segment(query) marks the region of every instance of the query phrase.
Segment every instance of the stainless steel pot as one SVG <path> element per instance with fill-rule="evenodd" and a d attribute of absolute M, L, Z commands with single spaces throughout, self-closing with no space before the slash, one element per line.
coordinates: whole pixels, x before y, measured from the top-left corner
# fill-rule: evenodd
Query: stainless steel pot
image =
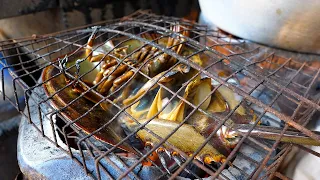
<path fill-rule="evenodd" d="M 223 30 L 240 37 L 264 44 L 295 51 L 320 54 L 320 0 L 257 0 L 253 1 L 241 0 L 199 0 L 201 10 L 206 19 L 208 19 L 214 24 Z"/>

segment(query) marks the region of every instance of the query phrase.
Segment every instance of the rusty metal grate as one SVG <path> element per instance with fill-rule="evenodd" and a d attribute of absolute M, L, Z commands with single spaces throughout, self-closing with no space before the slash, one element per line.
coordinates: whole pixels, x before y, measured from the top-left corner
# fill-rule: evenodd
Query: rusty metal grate
<path fill-rule="evenodd" d="M 2 78 L 2 94 L 4 99 L 12 103 L 43 136 L 62 150 L 69 154 L 72 159 L 79 163 L 88 175 L 98 179 L 115 178 L 143 179 L 154 176 L 155 179 L 183 177 L 193 178 L 250 179 L 262 179 L 276 177 L 283 179 L 287 178 L 277 170 L 292 147 L 297 147 L 319 157 L 319 153 L 313 151 L 305 146 L 279 142 L 288 131 L 298 130 L 313 142 L 320 142 L 320 136 L 316 133 L 305 127 L 312 118 L 317 118 L 320 110 L 319 99 L 319 78 L 320 69 L 315 62 L 305 62 L 290 58 L 282 57 L 273 52 L 264 51 L 264 47 L 236 38 L 219 31 L 211 30 L 204 26 L 179 19 L 170 17 L 157 16 L 144 11 L 140 11 L 130 16 L 122 19 L 95 24 L 95 29 L 91 26 L 79 28 L 47 35 L 10 41 L 0 42 L 1 63 L 3 67 L 1 71 L 2 77 L 4 73 L 9 72 L 13 79 L 10 83 L 14 92 L 13 98 L 8 96 L 10 89 L 3 88 L 6 80 Z M 106 129 L 115 128 L 114 123 L 125 117 L 129 117 L 138 123 L 140 120 L 125 112 L 134 105 L 122 106 L 112 100 L 138 76 L 146 81 L 153 78 L 142 72 L 143 64 L 137 67 L 130 64 L 124 60 L 129 56 L 117 58 L 116 69 L 104 78 L 110 77 L 120 65 L 125 65 L 134 70 L 130 79 L 114 92 L 100 97 L 99 102 L 91 103 L 84 97 L 91 92 L 97 93 L 96 88 L 87 84 L 84 80 L 86 73 L 82 74 L 72 73 L 72 68 L 76 68 L 77 63 L 67 68 L 63 66 L 63 62 L 74 57 L 78 53 L 87 48 L 87 41 L 96 30 L 94 48 L 116 38 L 124 37 L 128 40 L 134 39 L 144 43 L 136 52 L 147 46 L 155 47 L 159 50 L 159 54 L 154 54 L 145 64 L 164 53 L 178 60 L 175 64 L 165 72 L 170 72 L 180 64 L 195 69 L 198 73 L 192 77 L 177 90 L 173 90 L 158 81 L 152 82 L 165 90 L 171 97 L 165 107 L 175 98 L 185 103 L 190 109 L 187 114 L 167 136 L 163 138 L 150 130 L 149 134 L 158 138 L 160 142 L 147 147 L 140 147 L 133 145 L 139 130 L 148 129 L 146 124 L 131 132 L 124 132 L 124 137 L 112 145 L 105 143 L 99 135 L 106 133 Z M 206 99 L 196 105 L 180 94 L 197 75 L 209 78 L 216 83 L 214 87 L 206 98 L 207 99 L 222 87 L 226 88 L 237 95 L 237 103 L 233 109 L 221 114 L 209 114 L 200 107 Z M 215 126 L 196 151 L 191 153 L 183 152 L 167 140 L 175 133 L 184 126 L 196 111 L 202 112 L 215 121 Z M 224 162 L 207 164 L 194 159 L 216 134 L 223 125 L 232 129 L 239 134 L 238 142 L 227 155 Z M 243 107 L 249 107 L 257 118 L 255 122 L 242 131 L 227 120 L 235 118 L 237 110 Z M 102 112 L 100 105 L 107 102 L 112 110 L 111 116 L 104 119 L 91 120 L 96 123 L 95 128 L 88 129 L 82 128 L 78 124 L 93 113 Z M 63 105 L 54 104 L 55 98 L 64 91 L 73 87 L 75 83 L 83 85 L 85 90 Z M 61 75 L 69 77 L 70 81 L 52 94 L 44 95 L 43 87 Z M 265 140 L 252 135 L 260 128 L 259 124 L 277 127 L 277 136 L 272 140 Z M 168 37 L 177 39 L 181 36 L 185 40 L 168 48 L 159 45 L 156 41 Z M 177 54 L 172 48 L 181 44 L 193 48 L 192 54 L 186 56 Z M 166 154 L 158 150 L 164 146 L 179 153 L 180 159 L 176 161 L 168 158 Z M 45 81 L 39 80 L 39 74 L 47 67 L 53 68 L 55 74 Z M 81 111 L 76 117 L 70 108 L 85 101 L 88 107 L 85 112 Z M 200 54 L 209 59 L 207 65 L 201 66 L 189 59 Z M 158 39 L 151 40 L 140 36 L 146 32 L 159 33 Z M 129 143 L 136 152 L 134 155 L 121 150 L 121 146 Z M 163 159 L 151 158 L 155 151 L 167 157 Z M 174 25 L 185 27 L 180 31 L 171 30 Z M 25 101 L 21 104 L 19 92 L 23 90 Z M 161 161 L 171 161 L 165 169 Z M 183 36 L 183 32 L 189 32 L 190 36 Z M 109 49 L 109 55 L 115 49 Z M 152 122 L 154 117 L 145 122 Z M 151 91 L 151 86 L 145 94 Z M 155 116 L 159 115 L 163 108 Z"/>

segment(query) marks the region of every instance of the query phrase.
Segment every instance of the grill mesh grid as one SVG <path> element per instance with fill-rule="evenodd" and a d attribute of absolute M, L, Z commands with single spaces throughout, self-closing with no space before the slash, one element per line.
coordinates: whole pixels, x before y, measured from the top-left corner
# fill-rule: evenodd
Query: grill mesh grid
<path fill-rule="evenodd" d="M 117 113 L 107 122 L 103 122 L 97 128 L 89 133 L 83 131 L 76 123 L 99 107 L 100 102 L 95 104 L 85 113 L 74 119 L 67 119 L 68 107 L 79 99 L 83 98 L 83 93 L 63 107 L 53 107 L 52 102 L 54 96 L 42 97 L 34 91 L 49 82 L 38 81 L 37 75 L 48 66 L 53 66 L 58 73 L 53 79 L 64 73 L 70 78 L 84 85 L 90 91 L 96 91 L 91 87 L 86 85 L 83 81 L 82 74 L 78 77 L 61 67 L 54 60 L 58 58 L 61 62 L 66 53 L 69 58 L 86 47 L 87 40 L 94 30 L 88 26 L 53 34 L 11 41 L 0 42 L 0 51 L 4 56 L 1 60 L 1 64 L 5 67 L 1 69 L 2 77 L 7 70 L 13 78 L 12 87 L 15 93 L 21 88 L 25 94 L 25 104 L 21 104 L 17 92 L 14 98 L 7 96 L 7 89 L 1 88 L 3 98 L 11 102 L 43 136 L 70 155 L 76 161 L 81 165 L 88 174 L 95 178 L 101 178 L 103 173 L 110 178 L 120 178 L 127 177 L 141 179 L 133 170 L 143 161 L 158 148 L 164 144 L 178 152 L 186 159 L 181 165 L 175 164 L 168 174 L 158 162 L 152 162 L 153 166 L 162 174 L 156 178 L 174 178 L 182 172 L 187 172 L 197 178 L 202 178 L 190 169 L 189 163 L 193 164 L 210 176 L 227 179 L 231 178 L 223 171 L 233 168 L 240 172 L 244 178 L 249 179 L 253 178 L 284 177 L 277 170 L 283 160 L 293 146 L 299 147 L 306 151 L 306 146 L 279 143 L 280 138 L 275 141 L 267 141 L 250 137 L 250 132 L 240 133 L 242 136 L 238 144 L 234 147 L 224 163 L 218 166 L 205 165 L 194 158 L 205 144 L 190 156 L 175 147 L 167 142 L 168 137 L 164 138 L 158 137 L 161 142 L 145 152 L 135 148 L 138 152 L 138 158 L 130 165 L 123 159 L 124 153 L 119 153 L 119 146 L 135 135 L 133 132 L 113 147 L 99 142 L 93 136 L 102 132 L 104 128 L 111 126 L 128 107 L 122 107 L 110 100 L 112 94 L 101 97 L 115 108 Z M 157 16 L 146 12 L 138 12 L 131 16 L 118 20 L 95 24 L 101 26 L 94 42 L 98 44 L 105 42 L 113 38 L 124 36 L 129 39 L 137 39 L 161 50 L 161 53 L 166 53 L 197 70 L 202 74 L 214 80 L 219 84 L 212 90 L 211 95 L 221 86 L 226 87 L 242 97 L 237 106 L 227 114 L 221 117 L 208 115 L 219 122 L 211 136 L 232 116 L 240 105 L 250 105 L 255 112 L 259 120 L 267 119 L 283 129 L 282 133 L 293 128 L 320 142 L 320 136 L 304 127 L 320 110 L 318 94 L 313 92 L 319 80 L 320 69 L 316 67 L 311 63 L 298 61 L 293 58 L 280 57 L 273 52 L 266 52 L 259 46 L 228 35 L 220 31 L 211 30 L 204 26 L 170 17 Z M 143 33 L 156 31 L 164 37 L 169 36 L 174 37 L 181 36 L 180 32 L 173 32 L 169 28 L 177 24 L 185 26 L 192 35 L 184 43 L 197 50 L 189 57 L 184 57 L 177 54 L 170 49 L 159 46 L 155 41 L 150 41 L 139 37 Z M 201 67 L 189 60 L 190 57 L 204 52 L 212 60 L 207 66 Z M 181 99 L 192 108 L 193 112 L 197 110 L 205 112 L 181 96 L 180 92 L 173 91 L 159 82 L 153 82 L 172 94 L 172 96 Z M 250 172 L 246 171 L 234 162 L 239 156 L 255 165 L 254 170 Z M 242 146 L 249 146 L 262 154 L 262 159 L 258 160 L 241 151 Z M 147 75 L 142 73 L 140 69 L 129 64 L 120 58 L 117 65 L 127 65 L 131 68 L 136 70 L 133 77 L 139 75 L 146 79 L 152 79 Z M 105 160 L 121 173 L 116 177 L 102 164 Z M 90 156 L 95 159 L 95 168 L 93 172 L 87 168 L 86 156 Z M 215 70 L 228 68 L 231 72 L 224 78 L 220 77 Z M 30 113 L 39 113 L 40 125 L 33 124 Z M 34 100 L 37 104 L 38 112 L 30 112 L 29 102 Z M 110 159 L 109 155 L 116 155 L 117 159 L 126 169 L 122 169 Z M 229 81 L 239 78 L 245 79 L 246 84 L 234 84 Z M 42 121 L 50 121 L 51 131 L 44 130 Z M 58 126 L 56 117 L 62 118 L 64 126 Z M 51 113 L 44 110 L 43 105 L 51 107 Z M 42 101 L 38 102 L 32 98 L 37 95 Z M 72 86 L 72 81 L 66 86 L 59 91 Z M 61 145 L 60 138 L 67 145 Z M 227 168 L 229 162 L 235 165 Z M 187 118 L 179 124 L 180 128 Z M 6 84 L 2 78 L 2 87 Z M 279 118 L 281 122 L 274 121 Z M 25 105 L 27 110 L 22 110 Z M 81 156 L 75 156 L 78 152 Z M 206 142 L 210 140 L 208 136 Z M 312 149 L 307 149 L 312 153 Z"/>

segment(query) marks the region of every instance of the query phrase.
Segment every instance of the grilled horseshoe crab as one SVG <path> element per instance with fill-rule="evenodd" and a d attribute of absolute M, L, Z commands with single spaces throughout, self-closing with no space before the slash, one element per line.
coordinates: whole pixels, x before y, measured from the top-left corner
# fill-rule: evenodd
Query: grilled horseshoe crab
<path fill-rule="evenodd" d="M 82 99 L 77 105 L 90 102 L 99 103 L 104 111 L 92 109 L 91 116 L 98 116 L 110 119 L 92 119 L 88 118 L 84 121 L 94 121 L 96 126 L 100 126 L 109 121 L 112 117 L 114 108 L 111 102 L 126 110 L 114 121 L 104 131 L 100 132 L 100 138 L 114 146 L 126 136 L 119 128 L 123 128 L 127 132 L 136 132 L 136 137 L 148 148 L 158 145 L 162 139 L 169 138 L 157 150 L 161 162 L 166 169 L 165 159 L 160 155 L 165 152 L 178 163 L 182 163 L 178 160 L 180 155 L 172 146 L 189 155 L 194 154 L 218 126 L 219 122 L 211 117 L 216 116 L 223 117 L 235 108 L 235 113 L 226 121 L 229 123 L 243 125 L 255 123 L 257 117 L 250 108 L 243 104 L 239 105 L 238 95 L 223 85 L 216 89 L 217 82 L 210 78 L 203 75 L 195 69 L 186 64 L 181 63 L 175 58 L 155 47 L 135 39 L 110 40 L 99 47 L 94 46 L 97 29 L 95 29 L 89 39 L 85 50 L 76 58 L 70 59 L 66 56 L 60 64 L 62 69 L 70 69 L 69 73 L 82 80 L 72 79 L 66 73 L 62 74 L 63 78 L 46 86 L 47 94 L 52 95 L 59 89 L 54 87 L 68 84 L 72 84 L 67 95 L 60 97 L 59 102 L 67 98 L 84 95 L 86 102 Z M 238 143 L 240 137 L 238 133 L 222 125 L 214 135 L 194 158 L 206 164 L 217 163 L 223 163 L 233 147 Z M 174 31 L 181 32 L 182 36 L 167 37 L 154 33 L 147 33 L 141 34 L 142 38 L 155 42 L 162 47 L 169 48 L 173 52 L 188 59 L 202 67 L 207 61 L 198 54 L 193 55 L 195 50 L 185 44 L 186 40 L 184 37 L 190 33 L 178 25 L 170 28 Z M 44 73 L 44 80 L 49 80 L 53 74 L 53 70 L 47 69 Z M 123 144 L 119 148 L 135 153 L 130 144 Z M 89 123 L 78 125 L 89 132 L 95 130 L 92 126 L 88 129 Z M 283 141 L 292 142 L 300 142 L 290 137 Z M 76 107 L 82 111 L 79 116 L 90 108 Z M 275 139 L 273 135 L 263 137 L 269 139 Z M 53 99 L 58 98 L 53 95 Z"/>
<path fill-rule="evenodd" d="M 138 121 L 138 123 L 130 118 L 122 116 L 121 120 L 125 126 L 132 131 L 140 129 L 139 125 L 147 123 L 145 127 L 150 130 L 158 136 L 165 138 L 177 128 L 176 132 L 168 139 L 168 142 L 187 154 L 192 155 L 204 143 L 206 139 L 217 126 L 218 122 L 216 122 L 206 114 L 197 110 L 191 114 L 192 108 L 186 103 L 188 102 L 196 106 L 210 114 L 221 115 L 227 112 L 236 104 L 229 98 L 235 96 L 233 92 L 226 88 L 218 88 L 218 91 L 213 92 L 214 87 L 210 78 L 197 75 L 197 71 L 191 68 L 181 64 L 171 71 L 160 73 L 148 82 L 133 95 L 123 101 L 123 105 L 127 106 L 133 102 L 136 102 L 126 111 Z M 239 139 L 235 133 L 230 131 L 223 125 L 213 137 L 196 156 L 196 159 L 207 164 L 216 163 L 223 163 L 226 156 L 230 153 L 230 149 L 236 145 Z M 248 111 L 242 105 L 236 111 L 234 122 L 240 124 L 255 122 L 255 115 Z M 158 144 L 160 141 L 157 137 L 146 130 L 139 130 L 136 135 L 149 146 L 154 144 Z M 172 97 L 174 96 L 158 84 L 151 83 L 157 81 L 165 87 L 168 87 L 175 92 L 182 88 L 180 95 L 183 99 Z M 159 151 L 168 150 L 170 156 L 176 156 L 179 154 L 164 143 Z M 190 116 L 184 124 L 178 128 L 179 124 L 188 116 Z M 144 96 L 145 89 L 150 89 Z M 157 77 L 162 75 L 162 78 Z"/>

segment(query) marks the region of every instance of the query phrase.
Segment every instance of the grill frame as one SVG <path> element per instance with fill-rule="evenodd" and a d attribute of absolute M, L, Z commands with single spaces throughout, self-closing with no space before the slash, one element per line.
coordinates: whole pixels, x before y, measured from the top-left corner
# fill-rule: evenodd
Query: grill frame
<path fill-rule="evenodd" d="M 252 70 L 250 67 L 260 63 L 269 62 L 271 67 L 273 60 L 280 57 L 273 53 L 268 53 L 265 58 L 255 61 L 248 59 L 247 55 L 251 58 L 260 52 L 260 47 L 255 47 L 248 50 L 242 48 L 249 43 L 224 34 L 223 32 L 208 29 L 207 27 L 199 25 L 195 25 L 198 32 L 203 31 L 208 34 L 199 34 L 206 37 L 210 33 L 215 33 L 216 39 L 228 39 L 222 43 L 218 43 L 210 47 L 205 46 L 191 39 L 186 39 L 204 50 L 209 51 L 219 57 L 215 63 L 219 63 L 226 59 L 234 66 L 241 67 L 232 73 L 234 75 L 242 71 L 248 71 L 251 77 L 259 80 L 255 87 L 247 92 L 226 81 L 229 79 L 222 79 L 214 75 L 193 63 L 169 50 L 159 46 L 155 43 L 150 42 L 130 34 L 125 34 L 129 37 L 131 36 L 160 49 L 164 52 L 176 58 L 180 61 L 188 64 L 221 84 L 226 86 L 243 97 L 243 99 L 236 108 L 238 108 L 240 104 L 245 103 L 244 99 L 250 102 L 262 107 L 264 110 L 258 118 L 260 119 L 268 112 L 275 115 L 282 120 L 286 122 L 282 132 L 283 133 L 289 128 L 288 124 L 298 130 L 304 133 L 315 140 L 320 141 L 320 137 L 304 126 L 308 123 L 314 113 L 319 112 L 320 108 L 318 99 L 315 100 L 308 97 L 310 90 L 319 77 L 320 70 L 308 64 L 308 62 L 300 62 L 293 59 L 281 57 L 282 63 L 277 61 L 277 68 L 267 76 L 263 75 L 258 72 Z M 13 100 L 6 96 L 6 92 L 2 88 L 3 99 L 8 101 L 17 108 L 42 135 L 58 147 L 70 155 L 70 157 L 84 167 L 85 172 L 95 178 L 101 178 L 101 168 L 100 159 L 107 159 L 107 154 L 112 152 L 116 148 L 112 148 L 105 152 L 101 152 L 100 156 L 96 157 L 92 151 L 91 154 L 95 159 L 96 173 L 90 173 L 86 167 L 84 151 L 80 148 L 79 150 L 82 157 L 79 159 L 72 154 L 76 151 L 67 143 L 67 148 L 60 147 L 56 133 L 50 138 L 44 130 L 42 125 L 43 115 L 48 113 L 42 111 L 42 104 L 51 105 L 48 98 L 38 103 L 38 108 L 40 123 L 40 127 L 34 124 L 30 114 L 29 101 L 33 99 L 31 95 L 34 88 L 42 86 L 42 82 L 38 82 L 32 74 L 18 75 L 19 71 L 13 71 L 9 69 L 17 65 L 12 65 L 8 64 L 2 60 L 14 57 L 18 57 L 20 61 L 18 65 L 22 66 L 22 71 L 29 73 L 29 68 L 23 67 L 26 62 L 22 62 L 21 56 L 23 55 L 18 48 L 22 49 L 34 57 L 30 61 L 37 61 L 37 59 L 44 59 L 46 64 L 34 71 L 40 71 L 46 66 L 52 63 L 52 55 L 63 55 L 65 50 L 72 53 L 72 50 L 65 48 L 69 46 L 80 47 L 85 47 L 85 43 L 79 44 L 69 39 L 63 39 L 64 35 L 68 38 L 74 33 L 77 35 L 83 33 L 87 35 L 81 36 L 85 41 L 90 35 L 93 29 L 85 29 L 89 26 L 79 28 L 47 35 L 11 41 L 6 41 L 0 42 L 1 52 L 5 54 L 6 50 L 16 49 L 17 53 L 13 55 L 5 55 L 1 60 L 1 64 L 6 68 L 1 69 L 1 74 L 8 70 L 14 79 L 11 85 L 16 92 L 18 87 L 25 91 L 25 99 L 26 111 L 23 111 L 22 106 L 18 100 L 18 94 L 15 92 L 15 99 Z M 282 145 L 281 151 L 271 158 L 276 158 L 272 164 L 267 166 L 268 161 L 271 157 L 274 149 L 279 148 L 279 139 L 273 143 L 272 147 L 267 146 L 250 137 L 248 132 L 241 139 L 241 140 L 228 157 L 227 161 L 232 160 L 245 140 L 249 140 L 268 152 L 261 164 L 248 178 L 264 178 L 259 176 L 263 170 L 267 170 L 266 176 L 271 177 L 276 176 L 280 178 L 282 174 L 277 172 L 277 168 L 288 153 L 292 147 L 297 145 L 290 144 Z M 144 11 L 140 11 L 130 16 L 122 19 L 105 22 L 101 22 L 94 25 L 105 25 L 103 28 L 110 33 L 122 33 L 112 28 L 118 25 L 120 26 L 129 25 L 129 26 L 142 25 L 152 29 L 159 29 L 172 35 L 179 35 L 181 34 L 159 27 L 150 25 L 144 22 L 149 22 L 166 21 L 172 23 L 178 22 L 182 24 L 188 24 L 190 23 L 177 18 L 157 16 Z M 288 88 L 297 75 L 301 74 L 304 68 L 315 72 L 314 76 L 311 75 L 310 82 L 308 87 L 304 86 L 305 92 L 302 95 Z M 271 104 L 268 105 L 249 95 L 255 90 L 264 83 L 268 83 L 273 90 L 278 92 L 276 97 Z M 290 118 L 271 106 L 284 94 L 287 94 L 287 98 L 292 99 L 300 103 Z M 225 163 L 217 169 L 212 170 L 190 157 L 179 169 L 169 176 L 163 171 L 163 176 L 174 178 L 180 174 L 191 161 L 215 178 L 223 176 L 221 173 L 227 164 Z M 67 133 L 68 126 L 81 137 L 83 132 L 72 123 L 65 120 L 67 124 L 61 129 L 55 126 L 54 114 L 63 119 L 66 118 L 58 111 L 50 113 L 50 118 L 46 117 L 52 123 L 52 132 L 59 131 L 63 134 L 65 139 L 76 138 Z M 286 68 L 294 72 L 294 76 L 284 85 L 271 78 L 274 75 Z M 296 122 L 293 120 L 298 113 L 300 108 L 303 104 L 308 105 L 309 111 L 309 115 L 303 122 Z M 85 143 L 97 151 L 101 151 L 88 139 L 91 135 L 87 135 L 78 140 L 78 144 Z M 30 76 L 36 85 L 31 87 L 20 79 L 24 76 Z M 130 166 L 119 178 L 123 178 L 130 174 L 139 179 L 132 171 L 136 166 Z M 55 44 L 47 43 L 52 40 L 58 45 L 56 52 L 47 49 Z M 230 53 L 227 55 L 223 54 L 214 48 L 219 47 Z M 244 65 L 235 61 L 236 57 L 248 62 Z M 228 116 L 221 120 L 220 127 L 227 120 Z M 158 147 L 153 147 L 149 153 L 142 156 L 145 157 Z M 298 68 L 289 66 L 293 64 L 298 65 Z M 235 109 L 229 113 L 229 117 L 234 113 Z M 317 153 L 307 148 L 312 153 L 318 155 Z M 42 50 L 47 51 L 48 54 L 39 51 Z M 237 53 L 234 49 L 243 51 Z M 306 147 L 296 146 L 306 150 Z M 40 49 L 33 46 L 40 45 Z M 64 43 L 65 47 L 58 46 Z M 296 82 L 297 86 L 303 85 Z M 5 79 L 1 79 L 3 85 Z M 106 169 L 102 172 L 108 173 Z M 117 25 L 110 25 L 115 22 Z M 45 60 L 48 56 L 49 60 Z M 138 165 L 138 162 L 133 165 Z M 119 64 L 123 63 L 121 60 Z"/>

